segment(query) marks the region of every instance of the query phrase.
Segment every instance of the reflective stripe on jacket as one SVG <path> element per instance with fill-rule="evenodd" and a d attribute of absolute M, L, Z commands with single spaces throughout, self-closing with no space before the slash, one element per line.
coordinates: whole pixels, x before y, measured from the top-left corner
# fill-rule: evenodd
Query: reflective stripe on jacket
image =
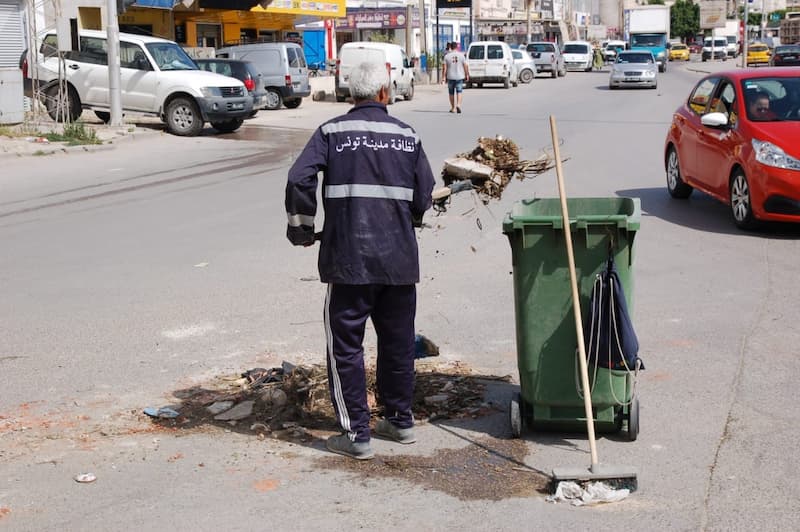
<path fill-rule="evenodd" d="M 322 193 L 325 218 L 318 263 L 322 283 L 399 285 L 419 282 L 419 264 L 416 238 L 412 224 L 412 217 L 420 218 L 430 206 L 434 177 L 418 136 L 412 128 L 389 115 L 384 105 L 376 102 L 365 102 L 354 106 L 348 113 L 327 122 L 317 129 L 289 171 L 286 192 L 286 207 L 289 225 L 287 234 L 291 240 L 313 236 L 316 211 L 317 173 L 323 172 Z"/>

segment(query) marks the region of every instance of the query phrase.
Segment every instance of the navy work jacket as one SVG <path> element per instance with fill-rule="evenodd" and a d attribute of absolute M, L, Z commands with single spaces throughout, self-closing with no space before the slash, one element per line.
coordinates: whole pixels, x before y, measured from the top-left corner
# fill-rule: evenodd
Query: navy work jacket
<path fill-rule="evenodd" d="M 385 106 L 377 102 L 364 102 L 355 106 L 346 114 L 330 120 L 317 129 L 289 171 L 285 202 L 288 218 L 287 238 L 296 245 L 313 243 L 314 223 L 317 207 L 318 171 L 323 173 L 322 190 L 324 220 L 318 264 L 322 283 L 404 285 L 417 283 L 419 279 L 418 251 L 412 218 L 420 218 L 430 206 L 434 177 L 417 133 L 411 127 L 389 115 Z"/>

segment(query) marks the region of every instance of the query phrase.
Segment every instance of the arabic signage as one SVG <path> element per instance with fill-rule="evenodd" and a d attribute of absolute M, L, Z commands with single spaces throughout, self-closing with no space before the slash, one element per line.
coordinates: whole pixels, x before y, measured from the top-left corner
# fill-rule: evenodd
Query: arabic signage
<path fill-rule="evenodd" d="M 272 0 L 266 9 L 257 6 L 252 8 L 251 11 L 256 12 L 277 13 L 301 15 L 322 16 L 344 16 L 346 11 L 345 0 L 308 1 L 302 0 Z"/>
<path fill-rule="evenodd" d="M 437 9 L 460 8 L 470 8 L 472 5 L 472 0 L 436 0 L 436 5 Z"/>
<path fill-rule="evenodd" d="M 406 9 L 402 8 L 378 9 L 367 9 L 357 8 L 355 9 L 348 9 L 345 17 L 336 19 L 336 30 L 343 31 L 361 29 L 398 29 L 406 27 Z M 418 10 L 413 8 L 412 13 L 412 27 L 419 28 L 420 24 Z"/>

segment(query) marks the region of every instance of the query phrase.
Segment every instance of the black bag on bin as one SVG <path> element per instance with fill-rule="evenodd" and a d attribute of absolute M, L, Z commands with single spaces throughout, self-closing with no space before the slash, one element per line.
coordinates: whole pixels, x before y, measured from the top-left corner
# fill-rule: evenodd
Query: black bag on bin
<path fill-rule="evenodd" d="M 596 276 L 591 295 L 587 318 L 584 322 L 584 333 L 588 362 L 607 369 L 633 371 L 644 369 L 644 365 L 638 355 L 639 344 L 627 307 L 624 291 L 617 272 L 614 266 L 613 257 L 609 256 L 606 269 Z"/>

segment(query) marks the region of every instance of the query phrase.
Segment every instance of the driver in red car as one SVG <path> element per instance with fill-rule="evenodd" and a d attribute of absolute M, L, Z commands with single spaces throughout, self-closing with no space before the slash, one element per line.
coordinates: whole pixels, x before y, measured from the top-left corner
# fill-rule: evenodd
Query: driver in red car
<path fill-rule="evenodd" d="M 770 108 L 770 100 L 769 95 L 763 92 L 758 92 L 750 98 L 750 101 L 748 105 L 748 114 L 751 121 L 767 121 L 776 120 L 777 116 Z"/>

